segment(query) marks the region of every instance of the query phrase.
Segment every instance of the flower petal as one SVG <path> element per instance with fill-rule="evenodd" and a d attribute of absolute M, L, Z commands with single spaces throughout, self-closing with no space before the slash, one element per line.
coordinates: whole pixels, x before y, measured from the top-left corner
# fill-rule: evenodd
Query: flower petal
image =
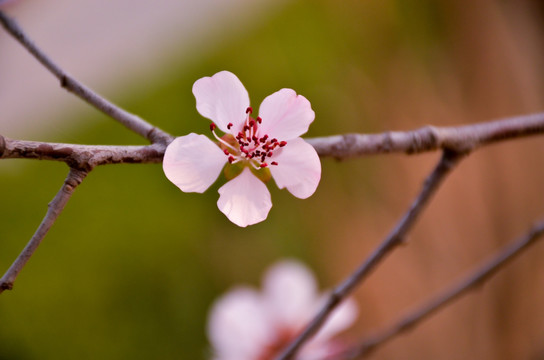
<path fill-rule="evenodd" d="M 313 274 L 304 266 L 300 263 L 295 261 L 284 261 L 275 265 L 267 271 L 264 280 L 263 288 L 264 297 L 270 312 L 278 323 L 279 328 L 285 327 L 292 328 L 297 331 L 308 321 L 316 301 L 317 297 L 317 285 Z"/>
<path fill-rule="evenodd" d="M 266 346 L 269 339 L 273 337 L 274 329 L 270 322 L 260 294 L 250 288 L 240 287 L 230 291 L 215 302 L 211 310 L 207 330 L 210 341 L 217 354 L 217 359 L 253 359 Z"/>
<path fill-rule="evenodd" d="M 232 222 L 241 227 L 245 227 L 265 220 L 272 206 L 270 194 L 265 184 L 251 173 L 250 169 L 246 167 L 240 175 L 228 182 L 219 189 L 220 197 L 217 203 L 219 208 Z"/>
<path fill-rule="evenodd" d="M 315 336 L 314 340 L 317 342 L 323 342 L 329 339 L 338 333 L 348 328 L 354 322 L 358 315 L 358 308 L 355 301 L 349 297 L 339 305 L 332 313 L 329 318 Z M 328 294 L 324 294 L 319 302 L 319 306 L 315 310 L 316 313 L 323 306 L 330 296 Z"/>
<path fill-rule="evenodd" d="M 165 152 L 163 162 L 163 170 L 167 178 L 184 192 L 194 192 L 201 193 L 205 191 L 217 178 L 226 161 L 226 157 L 219 147 L 204 135 L 199 135 L 193 133 L 174 139 L 168 146 Z"/>
<path fill-rule="evenodd" d="M 279 164 L 276 166 L 270 166 L 271 173 L 276 183 L 280 189 L 285 188 L 295 196 L 299 198 L 304 199 L 312 195 L 315 191 L 319 183 L 321 176 L 321 166 L 319 156 L 313 147 L 301 138 L 298 138 L 288 141 L 286 146 L 281 149 L 281 152 L 277 153 L 272 159 Z"/>
<path fill-rule="evenodd" d="M 236 134 L 241 131 L 246 118 L 246 111 L 249 106 L 249 96 L 246 89 L 237 77 L 229 71 L 221 71 L 210 77 L 204 77 L 198 80 L 194 83 L 192 91 L 196 99 L 196 106 L 199 113 L 203 116 L 215 122 L 216 124 L 223 132 Z M 230 130 L 226 128 L 230 122 L 234 125 Z"/>
<path fill-rule="evenodd" d="M 315 113 L 311 108 L 311 104 L 306 98 L 301 95 L 297 95 L 295 91 L 291 89 L 282 89 L 265 98 L 260 106 L 259 115 L 262 119 L 262 123 L 260 126 L 260 135 L 268 134 L 272 138 L 276 138 L 279 140 L 289 140 L 300 136 L 308 131 L 309 126 L 315 117 Z"/>

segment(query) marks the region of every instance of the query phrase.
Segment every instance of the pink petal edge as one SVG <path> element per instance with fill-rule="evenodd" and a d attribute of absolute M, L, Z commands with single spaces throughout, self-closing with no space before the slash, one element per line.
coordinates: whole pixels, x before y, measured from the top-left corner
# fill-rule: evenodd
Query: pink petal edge
<path fill-rule="evenodd" d="M 301 138 L 296 138 L 287 142 L 287 144 L 278 155 L 272 159 L 279 164 L 276 166 L 271 166 L 270 169 L 272 176 L 280 189 L 285 188 L 297 198 L 305 199 L 312 195 L 316 190 L 321 177 L 321 164 L 318 154 L 312 146 Z"/>
<path fill-rule="evenodd" d="M 163 171 L 168 179 L 184 192 L 194 192 L 201 193 L 208 189 L 216 180 L 226 162 L 226 157 L 218 146 L 205 136 L 192 133 L 188 135 L 176 138 L 168 146 L 165 152 L 163 162 Z"/>
<path fill-rule="evenodd" d="M 241 227 L 245 227 L 265 220 L 272 206 L 270 194 L 265 184 L 251 173 L 250 169 L 246 167 L 241 174 L 228 182 L 219 189 L 220 198 L 217 203 L 218 207 L 227 217 L 233 223 Z"/>
<path fill-rule="evenodd" d="M 317 283 L 311 271 L 300 262 L 293 260 L 286 260 L 276 264 L 267 271 L 264 277 L 263 284 L 263 294 L 270 312 L 278 323 L 278 328 L 295 326 L 295 330 L 304 325 L 308 321 L 318 296 L 317 291 Z"/>
<path fill-rule="evenodd" d="M 216 359 L 250 359 L 255 357 L 262 349 L 273 335 L 273 328 L 269 322 L 269 317 L 264 306 L 261 294 L 249 287 L 237 287 L 215 301 L 210 312 L 207 333 L 214 349 L 218 351 Z"/>
<path fill-rule="evenodd" d="M 196 106 L 199 113 L 203 116 L 213 121 L 218 126 L 220 130 L 226 133 L 238 133 L 242 128 L 246 118 L 246 110 L 249 106 L 249 96 L 246 89 L 237 77 L 233 73 L 226 71 L 222 71 L 215 74 L 211 77 L 204 77 L 196 81 L 193 86 L 192 90 L 196 100 Z M 230 122 L 234 126 L 229 130 L 227 127 Z"/>
<path fill-rule="evenodd" d="M 315 114 L 311 107 L 310 103 L 303 95 L 297 95 L 295 91 L 291 89 L 284 88 L 266 97 L 261 104 L 259 110 L 259 115 L 262 119 L 260 130 L 261 135 L 268 134 L 271 138 L 275 138 L 286 141 L 298 137 L 307 132 L 310 125 L 315 118 Z"/>

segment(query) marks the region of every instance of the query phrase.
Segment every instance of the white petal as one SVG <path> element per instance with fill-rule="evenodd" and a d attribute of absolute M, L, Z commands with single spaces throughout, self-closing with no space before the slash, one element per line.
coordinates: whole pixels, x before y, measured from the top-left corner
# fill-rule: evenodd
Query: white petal
<path fill-rule="evenodd" d="M 266 274 L 264 280 L 264 295 L 271 313 L 274 314 L 274 319 L 278 326 L 290 328 L 296 331 L 300 330 L 313 314 L 311 312 L 318 300 L 317 287 L 313 274 L 303 265 L 294 261 L 284 261 L 272 267 Z"/>
<path fill-rule="evenodd" d="M 298 138 L 288 141 L 286 146 L 282 148 L 280 152 L 272 158 L 279 165 L 269 167 L 272 175 L 279 188 L 285 188 L 295 196 L 299 198 L 304 199 L 312 195 L 315 191 L 319 183 L 321 176 L 321 166 L 319 156 L 313 147 L 301 138 Z"/>
<path fill-rule="evenodd" d="M 295 91 L 291 89 L 282 89 L 265 98 L 261 104 L 259 110 L 259 115 L 262 119 L 262 123 L 260 126 L 260 136 L 268 134 L 270 138 L 275 138 L 286 141 L 300 136 L 308 131 L 309 126 L 315 117 L 315 113 L 311 108 L 311 104 L 306 98 L 301 95 L 297 95 Z"/>
<path fill-rule="evenodd" d="M 221 71 L 210 77 L 205 77 L 198 80 L 194 83 L 192 91 L 196 99 L 196 106 L 199 113 L 203 116 L 211 120 L 224 132 L 237 134 L 242 128 L 246 118 L 246 111 L 249 106 L 249 97 L 246 89 L 237 77 L 229 71 Z M 229 123 L 233 124 L 232 129 L 226 129 Z"/>
<path fill-rule="evenodd" d="M 230 291 L 215 302 L 211 310 L 208 325 L 208 336 L 218 359 L 253 359 L 263 349 L 273 336 L 272 331 L 274 330 L 270 322 L 260 294 L 249 288 L 241 287 Z"/>
<path fill-rule="evenodd" d="M 227 159 L 225 155 L 218 146 L 205 136 L 192 133 L 175 139 L 168 146 L 165 152 L 163 162 L 163 170 L 167 178 L 184 192 L 193 192 L 202 193 L 216 180 Z"/>
<path fill-rule="evenodd" d="M 333 312 L 323 326 L 315 336 L 314 341 L 319 342 L 326 341 L 336 334 L 346 329 L 353 324 L 358 315 L 358 308 L 354 300 L 349 298 L 341 303 Z M 315 312 L 317 313 L 328 298 L 328 295 L 323 295 L 318 307 L 316 308 Z"/>
<path fill-rule="evenodd" d="M 251 173 L 250 169 L 246 167 L 240 175 L 228 182 L 219 189 L 220 197 L 217 203 L 220 210 L 235 224 L 241 227 L 245 227 L 265 220 L 272 206 L 270 194 L 265 184 Z"/>

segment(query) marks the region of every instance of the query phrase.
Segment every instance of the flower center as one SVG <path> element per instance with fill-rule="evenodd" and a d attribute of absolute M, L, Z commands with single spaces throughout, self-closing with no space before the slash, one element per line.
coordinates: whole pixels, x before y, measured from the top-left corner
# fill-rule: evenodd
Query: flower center
<path fill-rule="evenodd" d="M 246 119 L 242 130 L 235 135 L 231 134 L 227 134 L 220 138 L 215 132 L 216 125 L 213 123 L 209 126 L 213 134 L 220 143 L 223 150 L 230 164 L 234 164 L 243 161 L 249 164 L 257 170 L 272 165 L 279 165 L 276 161 L 267 162 L 279 149 L 287 145 L 287 141 L 280 141 L 275 138 L 270 138 L 268 134 L 261 134 L 259 126 L 263 121 L 259 116 L 255 119 L 251 118 L 252 108 L 248 107 L 246 111 Z M 232 128 L 234 124 L 230 123 L 227 125 L 228 131 Z"/>
<path fill-rule="evenodd" d="M 258 355 L 257 360 L 272 360 L 276 358 L 285 347 L 289 345 L 294 338 L 296 334 L 292 329 L 286 328 L 278 329 L 276 336 L 268 343 Z"/>

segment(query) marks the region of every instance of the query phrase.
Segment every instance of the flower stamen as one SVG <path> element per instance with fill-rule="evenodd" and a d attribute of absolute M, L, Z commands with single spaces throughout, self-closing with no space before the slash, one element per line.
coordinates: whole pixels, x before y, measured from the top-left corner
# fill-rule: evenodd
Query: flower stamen
<path fill-rule="evenodd" d="M 216 124 L 212 122 L 210 125 L 210 129 L 215 138 L 222 144 L 226 146 L 228 148 L 235 152 L 239 151 L 238 150 L 230 144 L 222 139 L 215 133 L 216 125 Z M 224 149 L 225 155 L 229 155 L 229 153 L 225 152 L 228 150 Z"/>
<path fill-rule="evenodd" d="M 259 134 L 259 126 L 263 120 L 258 116 L 255 120 L 249 115 L 254 111 L 250 106 L 246 110 L 247 115 L 241 131 L 236 134 L 228 134 L 221 138 L 214 132 L 217 127 L 215 123 L 210 124 L 210 128 L 215 138 L 225 147 L 222 147 L 224 153 L 227 157 L 229 163 L 234 164 L 243 160 L 256 170 L 265 168 L 271 165 L 278 166 L 277 160 L 269 163 L 264 161 L 268 158 L 273 158 L 276 148 L 286 146 L 287 142 L 273 138 L 269 140 L 269 134 Z M 235 125 L 230 121 L 227 126 L 228 131 Z"/>

